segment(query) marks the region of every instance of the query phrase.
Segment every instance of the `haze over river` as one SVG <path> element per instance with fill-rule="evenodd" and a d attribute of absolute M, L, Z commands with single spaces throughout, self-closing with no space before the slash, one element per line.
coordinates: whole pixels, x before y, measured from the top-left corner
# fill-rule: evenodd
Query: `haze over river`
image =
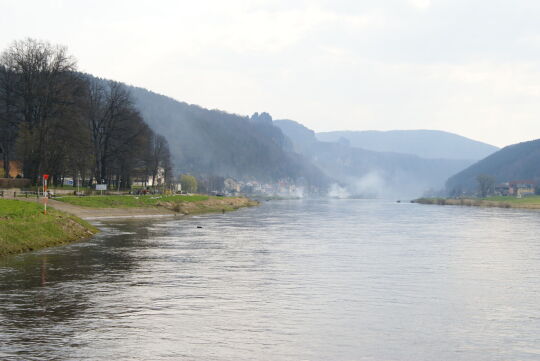
<path fill-rule="evenodd" d="M 435 206 L 368 200 L 303 200 L 268 202 L 259 207 L 222 214 L 173 219 L 145 220 L 121 220 L 99 223 L 105 231 L 85 242 L 0 259 L 0 360 L 417 360 L 540 360 L 540 211 Z"/>

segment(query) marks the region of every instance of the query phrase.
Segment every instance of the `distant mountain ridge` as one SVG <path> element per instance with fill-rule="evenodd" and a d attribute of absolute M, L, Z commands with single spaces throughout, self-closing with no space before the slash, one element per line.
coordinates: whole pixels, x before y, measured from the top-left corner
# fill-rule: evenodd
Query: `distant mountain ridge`
<path fill-rule="evenodd" d="M 416 155 L 423 158 L 432 159 L 459 159 L 480 160 L 497 151 L 500 148 L 481 142 L 477 141 L 455 134 L 447 132 L 435 130 L 395 130 L 391 131 L 338 131 L 317 133 L 316 136 L 319 140 L 326 141 L 337 141 L 341 139 L 348 141 L 351 146 L 362 148 L 368 150 L 383 152 L 391 152 Z"/>
<path fill-rule="evenodd" d="M 377 152 L 352 146 L 348 140 L 341 138 L 336 141 L 322 141 L 317 138 L 314 131 L 292 120 L 277 120 L 273 123 L 282 129 L 284 134 L 291 139 L 295 150 L 309 159 L 318 167 L 334 178 L 340 180 L 348 189 L 350 193 L 395 197 L 417 196 L 429 189 L 436 190 L 443 189 L 445 180 L 450 176 L 472 164 L 475 161 L 464 159 L 426 159 L 415 155 L 390 152 Z"/>
<path fill-rule="evenodd" d="M 449 193 L 464 192 L 470 193 L 475 192 L 478 188 L 477 176 L 483 174 L 493 176 L 497 183 L 507 182 L 517 180 L 531 180 L 540 181 L 540 139 L 537 139 L 508 146 L 474 164 L 449 178 L 445 185 Z"/>

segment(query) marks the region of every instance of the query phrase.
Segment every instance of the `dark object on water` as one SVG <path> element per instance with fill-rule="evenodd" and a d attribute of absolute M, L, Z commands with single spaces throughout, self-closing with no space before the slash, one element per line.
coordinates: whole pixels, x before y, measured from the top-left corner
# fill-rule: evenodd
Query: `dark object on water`
<path fill-rule="evenodd" d="M 401 200 L 397 200 L 397 203 L 401 203 Z"/>
<path fill-rule="evenodd" d="M 198 229 L 204 228 L 201 226 L 197 226 Z"/>

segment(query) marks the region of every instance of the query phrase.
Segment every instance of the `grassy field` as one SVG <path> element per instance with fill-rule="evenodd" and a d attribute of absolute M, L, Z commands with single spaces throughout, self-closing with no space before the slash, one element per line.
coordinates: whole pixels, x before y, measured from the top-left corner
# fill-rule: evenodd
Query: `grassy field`
<path fill-rule="evenodd" d="M 198 202 L 207 200 L 211 197 L 202 195 L 173 195 L 169 196 L 153 195 L 136 196 L 128 195 L 109 195 L 105 196 L 86 196 L 82 197 L 72 196 L 68 196 L 55 198 L 56 200 L 83 207 L 100 208 L 115 208 L 150 207 L 157 206 L 162 203 Z"/>
<path fill-rule="evenodd" d="M 518 198 L 507 196 L 493 196 L 495 197 L 481 198 L 465 198 L 461 199 L 445 198 L 422 198 L 412 201 L 415 203 L 425 204 L 446 205 L 477 206 L 484 207 L 512 208 L 533 209 L 540 209 L 540 196 L 534 196 L 530 197 Z"/>
<path fill-rule="evenodd" d="M 50 209 L 47 215 L 43 215 L 43 206 L 39 204 L 15 200 L 0 199 L 0 256 L 43 248 L 67 243 L 88 237 L 97 232 L 97 229 L 86 222 L 76 217 L 54 210 Z"/>
<path fill-rule="evenodd" d="M 80 191 L 84 191 L 92 188 L 86 187 L 80 186 L 80 187 L 69 185 L 65 185 L 63 186 L 49 186 L 48 189 L 53 190 L 71 190 L 75 191 L 79 189 Z"/>

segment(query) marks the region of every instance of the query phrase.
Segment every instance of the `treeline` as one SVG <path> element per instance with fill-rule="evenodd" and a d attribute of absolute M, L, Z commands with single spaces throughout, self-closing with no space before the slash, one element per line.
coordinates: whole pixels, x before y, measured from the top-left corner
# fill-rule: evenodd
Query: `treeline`
<path fill-rule="evenodd" d="M 129 188 L 134 179 L 156 179 L 163 169 L 166 177 L 171 177 L 171 164 L 168 144 L 166 139 L 152 131 L 134 105 L 129 91 L 120 83 L 98 79 L 78 73 L 75 59 L 68 54 L 65 47 L 53 45 L 47 42 L 28 39 L 14 43 L 0 55 L 0 146 L 5 176 L 10 174 L 11 161 L 18 161 L 22 166 L 23 176 L 38 184 L 41 174 L 49 174 L 53 184 L 60 185 L 67 176 L 87 182 L 105 183 L 118 188 Z"/>

